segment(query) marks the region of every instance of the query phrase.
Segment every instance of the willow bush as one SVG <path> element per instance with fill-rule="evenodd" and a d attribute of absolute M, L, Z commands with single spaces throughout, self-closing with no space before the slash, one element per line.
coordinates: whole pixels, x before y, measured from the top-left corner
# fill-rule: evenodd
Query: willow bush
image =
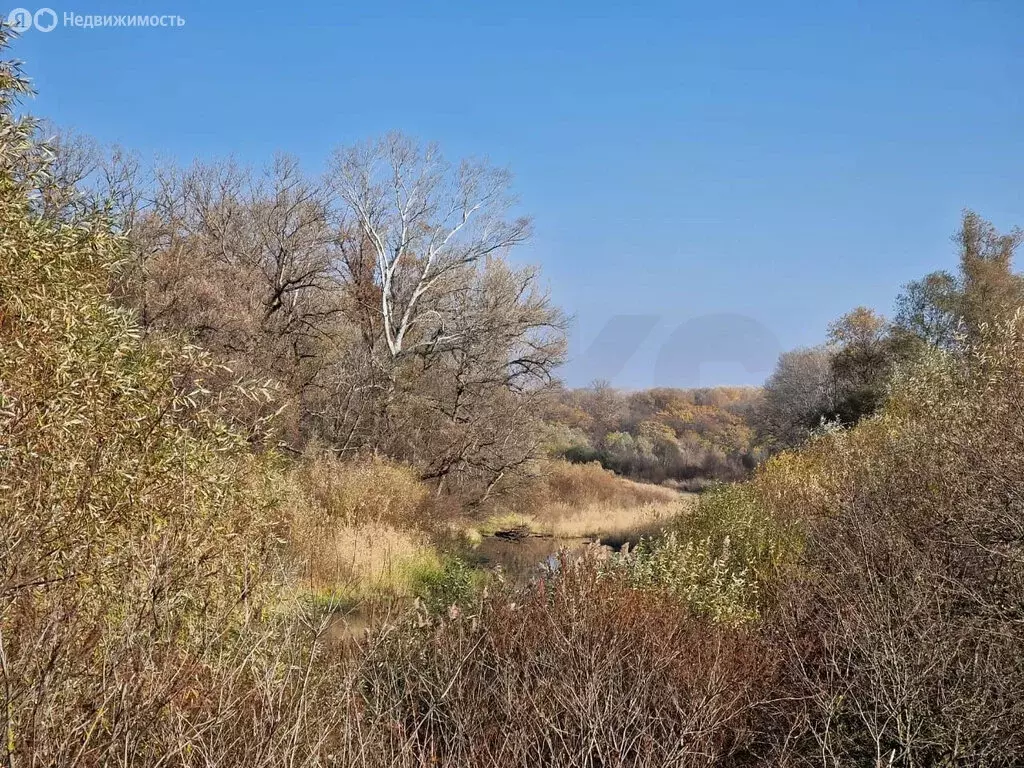
<path fill-rule="evenodd" d="M 250 449 L 250 435 L 226 423 L 219 414 L 228 412 L 203 389 L 204 378 L 218 372 L 202 352 L 171 340 L 142 340 L 130 315 L 114 306 L 106 293 L 124 246 L 101 212 L 83 204 L 54 218 L 41 203 L 50 185 L 47 148 L 34 142 L 32 122 L 14 118 L 15 99 L 28 88 L 15 63 L 0 67 L 0 622 L 4 765 L 94 765 L 205 762 L 220 749 L 240 756 L 316 750 L 317 740 L 294 744 L 282 723 L 300 727 L 302 675 L 292 671 L 309 656 L 307 642 L 272 640 L 301 635 L 297 625 L 274 620 L 281 608 L 273 600 L 282 572 L 278 504 L 266 491 L 270 460 Z M 260 398 L 259 391 L 238 386 L 230 397 Z"/>

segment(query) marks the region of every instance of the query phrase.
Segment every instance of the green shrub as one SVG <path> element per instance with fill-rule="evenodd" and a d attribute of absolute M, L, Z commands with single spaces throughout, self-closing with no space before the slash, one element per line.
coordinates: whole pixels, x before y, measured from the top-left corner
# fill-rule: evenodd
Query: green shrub
<path fill-rule="evenodd" d="M 459 557 L 452 555 L 448 555 L 442 559 L 439 565 L 427 564 L 411 575 L 411 579 L 413 594 L 422 601 L 423 605 L 432 613 L 443 613 L 453 606 L 462 607 L 470 605 L 477 595 L 483 582 L 484 574 Z"/>
<path fill-rule="evenodd" d="M 695 610 L 716 620 L 734 623 L 754 619 L 762 608 L 764 585 L 777 578 L 779 569 L 797 557 L 799 539 L 793 526 L 783 524 L 766 505 L 760 504 L 755 485 L 720 486 L 704 494 L 693 511 L 681 514 L 664 536 L 643 542 L 634 549 L 613 557 L 612 566 L 627 573 L 632 583 L 643 588 L 665 590 L 683 599 Z"/>
<path fill-rule="evenodd" d="M 639 588 L 663 591 L 681 598 L 694 610 L 717 621 L 737 623 L 755 618 L 759 594 L 759 586 L 746 565 L 734 557 L 729 536 L 714 546 L 709 538 L 701 540 L 686 540 L 675 530 L 656 540 L 642 542 L 635 549 L 616 558 L 615 565 L 627 575 L 631 583 Z"/>

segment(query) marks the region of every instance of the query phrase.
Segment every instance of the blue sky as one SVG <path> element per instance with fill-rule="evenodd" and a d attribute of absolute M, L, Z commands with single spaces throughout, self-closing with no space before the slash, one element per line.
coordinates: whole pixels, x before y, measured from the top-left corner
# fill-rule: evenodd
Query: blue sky
<path fill-rule="evenodd" d="M 951 236 L 962 208 L 971 207 L 1000 226 L 1024 225 L 1024 4 L 1021 0 L 864 0 L 860 2 L 517 2 L 244 3 L 240 2 L 88 2 L 65 6 L 50 0 L 57 14 L 178 14 L 187 20 L 183 28 L 30 30 L 14 46 L 40 93 L 29 109 L 101 140 L 180 160 L 228 155 L 259 164 L 279 149 L 298 155 L 310 171 L 319 171 L 333 147 L 396 129 L 441 143 L 449 157 L 482 156 L 513 169 L 522 206 L 535 220 L 535 236 L 516 259 L 541 264 L 555 299 L 575 318 L 567 383 L 581 385 L 598 376 L 625 387 L 758 383 L 778 350 L 819 342 L 828 322 L 859 303 L 888 312 L 901 284 L 934 269 L 954 266 Z"/>

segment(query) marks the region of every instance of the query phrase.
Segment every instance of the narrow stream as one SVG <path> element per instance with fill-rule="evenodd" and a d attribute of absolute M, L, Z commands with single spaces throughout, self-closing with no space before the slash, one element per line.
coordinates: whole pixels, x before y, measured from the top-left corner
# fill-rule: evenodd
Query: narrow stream
<path fill-rule="evenodd" d="M 566 550 L 572 555 L 580 552 L 594 540 L 587 538 L 576 538 L 531 536 L 519 539 L 507 539 L 496 536 L 487 536 L 472 553 L 473 558 L 479 566 L 489 569 L 500 567 L 505 578 L 514 583 L 525 584 L 542 575 L 545 571 L 557 568 L 559 551 Z"/>
<path fill-rule="evenodd" d="M 607 551 L 619 551 L 625 543 L 635 544 L 641 533 L 634 531 L 632 536 L 628 534 L 612 535 L 599 539 L 588 537 L 560 537 L 534 534 L 512 537 L 497 535 L 486 536 L 477 547 L 463 554 L 474 566 L 491 571 L 499 571 L 507 584 L 525 586 L 560 567 L 560 556 L 564 551 L 570 560 L 580 556 L 589 545 L 597 544 Z M 383 598 L 378 601 L 361 604 L 344 613 L 338 613 L 331 634 L 338 639 L 351 638 L 377 623 L 394 619 L 412 604 L 411 598 Z"/>

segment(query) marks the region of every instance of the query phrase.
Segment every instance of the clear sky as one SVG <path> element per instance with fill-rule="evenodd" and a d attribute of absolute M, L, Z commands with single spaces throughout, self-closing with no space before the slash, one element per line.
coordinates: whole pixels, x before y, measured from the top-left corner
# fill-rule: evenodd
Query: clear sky
<path fill-rule="evenodd" d="M 160 0 L 148 2 L 49 1 L 57 14 L 178 14 L 187 21 L 182 28 L 31 29 L 14 46 L 40 93 L 30 110 L 87 134 L 165 157 L 224 156 L 260 164 L 279 149 L 298 155 L 310 171 L 319 171 L 332 148 L 394 129 L 441 143 L 449 157 L 483 156 L 514 171 L 522 208 L 534 218 L 536 235 L 516 258 L 541 264 L 555 299 L 575 318 L 567 382 L 580 385 L 598 376 L 625 387 L 758 383 L 778 350 L 819 342 L 829 321 L 859 303 L 888 312 L 901 283 L 956 262 L 950 239 L 961 209 L 969 206 L 1004 228 L 1024 221 L 1024 0 L 917 0 L 586 3 L 572 1 L 279 3 Z"/>

